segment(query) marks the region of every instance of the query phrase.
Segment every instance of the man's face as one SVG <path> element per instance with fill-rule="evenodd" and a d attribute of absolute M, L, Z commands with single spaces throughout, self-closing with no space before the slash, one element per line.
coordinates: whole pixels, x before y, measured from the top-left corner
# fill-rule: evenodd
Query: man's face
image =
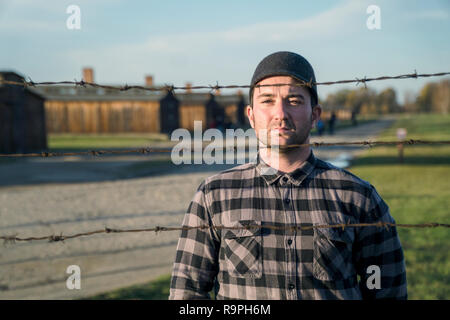
<path fill-rule="evenodd" d="M 294 78 L 287 76 L 275 76 L 264 79 L 257 84 L 260 85 L 283 84 L 294 84 L 294 85 L 258 87 L 253 90 L 253 108 L 247 106 L 247 113 L 251 126 L 255 131 L 259 140 L 266 144 L 271 145 L 271 141 L 270 137 L 277 137 L 280 151 L 284 145 L 309 143 L 309 135 L 311 130 L 320 117 L 321 109 L 319 105 L 311 107 L 311 100 L 310 94 L 307 88 L 295 85 L 297 82 Z"/>

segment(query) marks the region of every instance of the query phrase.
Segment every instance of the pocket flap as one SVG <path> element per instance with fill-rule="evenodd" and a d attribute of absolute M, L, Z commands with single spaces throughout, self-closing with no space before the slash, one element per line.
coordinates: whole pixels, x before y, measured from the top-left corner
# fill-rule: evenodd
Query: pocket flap
<path fill-rule="evenodd" d="M 245 220 L 239 220 L 231 225 L 224 228 L 225 231 L 224 236 L 225 239 L 232 239 L 244 237 L 251 237 L 261 235 L 261 221 Z M 230 229 L 226 228 L 230 226 Z"/>
<path fill-rule="evenodd" d="M 325 237 L 331 240 L 336 241 L 348 243 L 352 243 L 353 241 L 353 234 L 349 230 L 335 227 L 331 228 L 314 228 L 314 230 L 317 235 Z"/>

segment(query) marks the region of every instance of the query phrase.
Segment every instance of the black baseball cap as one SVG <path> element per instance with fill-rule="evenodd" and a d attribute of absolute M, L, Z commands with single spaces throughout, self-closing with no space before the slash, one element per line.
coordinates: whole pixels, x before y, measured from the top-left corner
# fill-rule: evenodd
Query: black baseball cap
<path fill-rule="evenodd" d="M 315 84 L 316 80 L 313 68 L 309 62 L 302 56 L 293 52 L 283 51 L 270 54 L 261 61 L 256 68 L 251 81 L 251 86 L 249 90 L 250 97 L 250 101 L 252 101 L 253 88 L 257 83 L 266 78 L 274 76 L 290 76 L 298 80 L 306 82 L 311 82 L 311 87 L 306 87 L 309 89 L 311 96 L 311 105 L 313 106 L 317 105 L 318 101 L 317 89 Z"/>

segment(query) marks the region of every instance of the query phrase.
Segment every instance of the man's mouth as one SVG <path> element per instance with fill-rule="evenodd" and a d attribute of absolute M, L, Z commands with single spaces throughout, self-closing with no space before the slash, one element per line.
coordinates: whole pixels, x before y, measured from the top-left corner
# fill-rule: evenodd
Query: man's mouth
<path fill-rule="evenodd" d="M 273 131 L 277 131 L 281 133 L 291 132 L 292 130 L 291 128 L 287 127 L 276 127 L 271 130 Z"/>

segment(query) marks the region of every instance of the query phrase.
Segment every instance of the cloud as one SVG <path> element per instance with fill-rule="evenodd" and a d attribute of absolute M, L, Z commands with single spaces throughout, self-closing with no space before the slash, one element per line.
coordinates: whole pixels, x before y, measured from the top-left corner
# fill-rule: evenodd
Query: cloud
<path fill-rule="evenodd" d="M 335 36 L 341 36 L 352 31 L 360 22 L 353 17 L 359 15 L 363 21 L 366 13 L 364 5 L 356 1 L 348 1 L 343 5 L 311 17 L 306 19 L 290 21 L 284 21 L 268 23 L 261 23 L 234 28 L 228 30 L 211 32 L 206 31 L 202 32 L 186 33 L 167 35 L 152 36 L 142 44 L 133 47 L 137 48 L 159 51 L 167 50 L 172 51 L 174 47 L 179 47 L 187 51 L 197 48 L 203 48 L 212 44 L 234 45 L 266 43 L 276 43 L 290 41 L 294 41 L 319 37 L 323 38 Z"/>
<path fill-rule="evenodd" d="M 347 1 L 341 5 L 324 12 L 305 19 L 264 23 L 242 26 L 219 31 L 183 32 L 172 34 L 153 35 L 141 42 L 118 43 L 107 46 L 97 47 L 93 46 L 88 49 L 77 49 L 68 54 L 77 62 L 101 63 L 105 61 L 103 58 L 123 60 L 127 57 L 132 57 L 132 61 L 140 61 L 145 64 L 150 59 L 157 59 L 186 62 L 187 60 L 196 61 L 198 56 L 207 57 L 214 55 L 219 56 L 232 50 L 251 50 L 258 46 L 288 47 L 292 45 L 319 39 L 324 42 L 328 39 L 342 38 L 354 34 L 357 29 L 364 31 L 366 13 L 364 4 L 358 1 Z"/>

